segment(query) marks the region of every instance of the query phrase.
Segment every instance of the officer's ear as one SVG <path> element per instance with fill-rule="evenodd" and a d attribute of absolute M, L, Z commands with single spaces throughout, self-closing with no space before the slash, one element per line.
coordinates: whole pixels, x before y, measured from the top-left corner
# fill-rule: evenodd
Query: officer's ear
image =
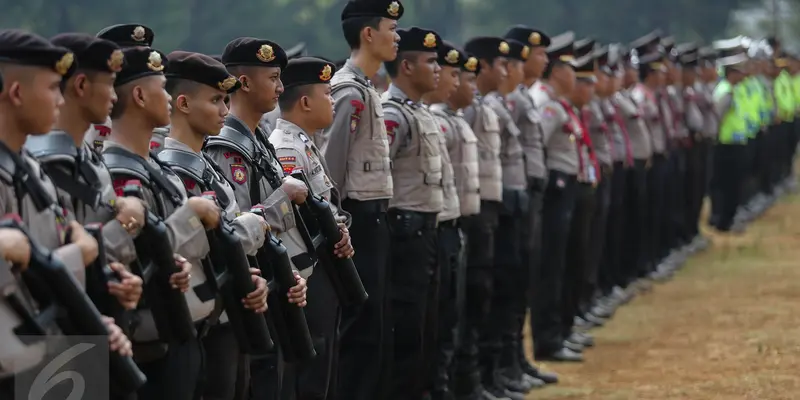
<path fill-rule="evenodd" d="M 174 101 L 174 103 L 173 112 L 178 111 L 185 113 L 183 114 L 188 114 L 189 112 L 189 106 L 187 97 L 183 94 L 181 94 L 177 96 L 177 97 Z"/>
<path fill-rule="evenodd" d="M 241 83 L 241 87 L 239 90 L 250 93 L 249 92 L 250 90 L 249 79 L 246 75 L 242 75 L 238 77 L 238 79 Z"/>
<path fill-rule="evenodd" d="M 145 95 L 144 90 L 141 86 L 137 85 L 131 89 L 131 96 L 134 104 L 141 108 L 145 108 Z"/>
<path fill-rule="evenodd" d="M 88 82 L 88 78 L 86 74 L 82 73 L 78 73 L 70 79 L 72 82 L 72 87 L 75 91 L 78 96 L 83 96 L 86 90 L 86 86 Z"/>

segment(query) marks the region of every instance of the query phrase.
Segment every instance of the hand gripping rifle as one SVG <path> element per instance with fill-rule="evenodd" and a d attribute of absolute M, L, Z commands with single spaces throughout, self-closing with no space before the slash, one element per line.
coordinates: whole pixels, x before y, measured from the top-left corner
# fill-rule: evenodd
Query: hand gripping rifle
<path fill-rule="evenodd" d="M 241 300 L 254 291 L 256 287 L 252 280 L 247 256 L 243 249 L 241 242 L 234 229 L 228 222 L 221 218 L 220 224 L 217 228 L 207 231 L 207 236 L 210 246 L 209 259 L 211 268 L 206 268 L 207 283 L 211 284 L 215 292 L 221 294 L 224 307 L 239 344 L 243 353 L 252 354 L 266 354 L 274 345 L 264 316 L 244 307 Z M 203 193 L 204 197 L 216 200 L 213 195 Z"/>
<path fill-rule="evenodd" d="M 144 283 L 146 306 L 151 310 L 160 340 L 165 341 L 187 341 L 195 335 L 194 323 L 184 294 L 179 290 L 172 288 L 169 280 L 173 273 L 180 272 L 180 268 L 175 265 L 174 253 L 170 243 L 166 225 L 160 218 L 148 210 L 145 210 L 145 223 L 140 234 L 134 241 L 137 254 L 142 265 L 133 272 L 140 276 Z M 141 183 L 137 180 L 129 180 L 122 189 L 125 197 L 135 197 L 144 200 Z"/>
<path fill-rule="evenodd" d="M 7 217 L 0 221 L 0 227 L 17 229 L 29 238 L 31 250 L 29 267 L 23 272 L 23 278 L 32 296 L 42 308 L 56 306 L 66 311 L 67 321 L 58 324 L 66 334 L 108 337 L 109 333 L 100 313 L 74 276 L 61 261 L 53 257 L 50 251 L 38 245 L 22 225 L 18 216 Z M 123 356 L 114 351 L 109 353 L 109 365 L 113 384 L 116 389 L 127 393 L 135 391 L 146 382 L 146 378 L 138 368 L 131 357 Z"/>
<path fill-rule="evenodd" d="M 289 302 L 287 294 L 291 288 L 297 285 L 287 250 L 279 239 L 268 232 L 268 237 L 264 244 L 258 251 L 256 256 L 250 259 L 252 265 L 260 269 L 264 278 L 270 281 L 268 300 L 269 310 L 267 314 L 272 320 L 276 333 L 278 343 L 281 347 L 284 360 L 288 362 L 307 360 L 316 356 L 311 336 L 304 311 L 297 305 Z M 264 218 L 263 209 L 255 208 L 250 211 Z"/>
<path fill-rule="evenodd" d="M 292 173 L 293 178 L 303 181 L 308 188 L 308 195 L 305 202 L 298 206 L 302 219 L 311 234 L 324 236 L 325 240 L 316 250 L 336 292 L 342 306 L 358 305 L 366 301 L 368 296 L 352 258 L 340 258 L 334 254 L 335 245 L 342 239 L 342 234 L 327 200 L 321 196 L 314 194 L 304 171 Z"/>

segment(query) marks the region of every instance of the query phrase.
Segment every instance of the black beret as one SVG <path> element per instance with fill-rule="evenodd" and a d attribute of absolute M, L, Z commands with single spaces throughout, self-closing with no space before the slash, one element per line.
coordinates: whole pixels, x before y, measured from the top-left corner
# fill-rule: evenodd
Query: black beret
<path fill-rule="evenodd" d="M 134 80 L 154 75 L 162 75 L 168 66 L 168 58 L 160 51 L 147 47 L 131 47 L 122 50 L 126 61 L 121 71 L 117 75 L 114 85 L 119 86 Z"/>
<path fill-rule="evenodd" d="M 465 51 L 472 54 L 477 58 L 482 59 L 493 59 L 497 57 L 508 57 L 510 53 L 510 47 L 504 39 L 497 37 L 478 37 L 470 40 L 465 44 Z"/>
<path fill-rule="evenodd" d="M 341 20 L 344 21 L 351 18 L 362 17 L 379 17 L 397 20 L 401 18 L 404 12 L 404 8 L 401 2 L 396 0 L 350 0 L 345 6 L 341 14 Z"/>
<path fill-rule="evenodd" d="M 283 48 L 276 43 L 268 40 L 249 37 L 242 37 L 233 40 L 227 44 L 222 55 L 222 59 L 225 66 L 251 66 L 274 67 L 285 68 L 288 61 L 287 56 Z"/>
<path fill-rule="evenodd" d="M 66 48 L 73 52 L 79 69 L 116 73 L 122 70 L 124 63 L 124 56 L 122 51 L 117 44 L 108 40 L 97 38 L 88 34 L 82 33 L 65 33 L 54 36 L 50 41 L 54 44 Z"/>
<path fill-rule="evenodd" d="M 576 72 L 576 77 L 581 80 L 595 82 L 596 80 L 595 69 L 596 65 L 595 60 L 596 60 L 593 54 L 587 54 L 580 58 L 579 58 L 570 63 L 574 68 Z"/>
<path fill-rule="evenodd" d="M 597 68 L 602 72 L 608 75 L 614 75 L 614 67 L 612 64 L 610 56 L 610 50 L 609 46 L 601 46 L 594 51 L 594 57 L 597 62 Z"/>
<path fill-rule="evenodd" d="M 437 61 L 440 66 L 448 66 L 457 68 L 461 68 L 465 63 L 467 58 L 466 54 L 452 43 L 447 41 L 443 41 L 438 48 L 438 57 Z"/>
<path fill-rule="evenodd" d="M 513 27 L 505 34 L 504 38 L 514 40 L 525 43 L 529 46 L 534 47 L 540 46 L 545 48 L 549 46 L 551 42 L 551 38 L 542 31 L 526 27 L 526 26 L 519 25 Z"/>
<path fill-rule="evenodd" d="M 441 39 L 437 33 L 431 30 L 416 27 L 412 27 L 408 29 L 398 29 L 397 32 L 400 38 L 398 45 L 398 52 L 414 51 L 429 52 L 437 52 Z"/>
<path fill-rule="evenodd" d="M 466 53 L 466 59 L 462 66 L 462 71 L 468 72 L 472 72 L 476 74 L 480 73 L 481 66 L 479 61 L 477 57 L 470 53 Z"/>
<path fill-rule="evenodd" d="M 184 79 L 204 84 L 223 91 L 227 93 L 233 93 L 241 87 L 241 83 L 235 77 L 230 74 L 222 63 L 209 56 L 202 54 L 183 51 L 173 51 L 167 57 L 169 69 L 165 74 L 168 79 L 173 78 Z"/>
<path fill-rule="evenodd" d="M 581 58 L 588 54 L 592 54 L 594 52 L 596 45 L 596 40 L 589 38 L 583 38 L 585 39 L 578 40 L 573 43 L 574 53 L 575 58 Z"/>
<path fill-rule="evenodd" d="M 506 44 L 507 42 L 510 48 L 508 58 L 520 61 L 527 61 L 530 53 L 530 48 L 522 42 L 515 40 L 510 39 L 506 39 Z"/>
<path fill-rule="evenodd" d="M 637 63 L 640 70 L 651 71 L 666 71 L 665 67 L 663 63 L 664 59 L 664 55 L 659 52 L 655 52 L 643 55 L 638 57 Z"/>
<path fill-rule="evenodd" d="M 281 74 L 281 81 L 286 89 L 297 86 L 329 83 L 336 69 L 334 64 L 328 61 L 313 57 L 300 57 L 295 59 L 289 60 L 288 64 Z"/>
<path fill-rule="evenodd" d="M 575 59 L 574 51 L 574 47 L 573 45 L 575 36 L 573 32 L 569 31 L 551 38 L 551 45 L 546 50 L 551 63 L 556 62 L 569 63 Z"/>
<path fill-rule="evenodd" d="M 64 47 L 57 46 L 39 35 L 15 29 L 0 30 L 0 61 L 9 63 L 50 68 L 60 75 L 68 78 L 75 70 L 77 65 L 74 61 L 74 54 Z"/>
<path fill-rule="evenodd" d="M 98 32 L 96 36 L 103 39 L 109 40 L 116 43 L 123 48 L 138 46 L 152 47 L 154 39 L 154 34 L 153 30 L 145 26 L 137 24 L 119 24 L 107 27 Z"/>

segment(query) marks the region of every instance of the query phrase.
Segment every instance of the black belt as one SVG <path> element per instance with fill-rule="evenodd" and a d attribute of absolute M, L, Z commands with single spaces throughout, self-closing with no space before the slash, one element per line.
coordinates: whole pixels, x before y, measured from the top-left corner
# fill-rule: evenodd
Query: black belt
<path fill-rule="evenodd" d="M 351 213 L 357 212 L 376 213 L 385 213 L 388 211 L 389 201 L 388 199 L 364 200 L 346 199 L 342 202 L 342 208 Z"/>
<path fill-rule="evenodd" d="M 444 221 L 439 221 L 439 228 L 458 228 L 459 226 L 459 218 L 455 218 L 450 220 Z"/>
<path fill-rule="evenodd" d="M 415 225 L 425 229 L 436 229 L 438 224 L 438 213 L 432 213 L 395 209 L 389 210 L 390 218 L 395 218 L 394 216 L 401 215 L 411 221 L 416 221 Z"/>

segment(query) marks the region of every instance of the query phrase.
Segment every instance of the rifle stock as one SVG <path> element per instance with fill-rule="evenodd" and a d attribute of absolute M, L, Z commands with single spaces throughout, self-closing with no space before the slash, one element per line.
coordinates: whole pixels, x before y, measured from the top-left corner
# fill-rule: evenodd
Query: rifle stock
<path fill-rule="evenodd" d="M 325 239 L 324 248 L 315 249 L 321 253 L 320 259 L 323 266 L 326 270 L 342 306 L 360 305 L 368 299 L 368 294 L 351 257 L 341 258 L 334 254 L 335 246 L 343 237 L 327 200 L 320 196 L 313 193 L 305 172 L 300 171 L 292 174 L 293 177 L 304 182 L 308 188 L 309 192 L 305 202 L 299 205 L 300 212 L 309 230 L 322 235 Z"/>
<path fill-rule="evenodd" d="M 120 283 L 120 278 L 116 272 L 112 270 L 108 264 L 107 259 L 106 251 L 102 234 L 102 224 L 92 224 L 84 227 L 87 232 L 98 242 L 98 256 L 94 262 L 86 268 L 86 291 L 90 298 L 101 313 L 114 319 L 116 323 L 127 334 L 129 330 L 129 319 L 126 310 L 120 303 L 117 298 L 110 294 L 108 288 L 108 283 L 113 282 Z M 68 231 L 67 238 L 71 236 Z"/>
<path fill-rule="evenodd" d="M 29 238 L 31 250 L 29 267 L 23 274 L 26 285 L 34 288 L 30 293 L 36 293 L 36 301 L 45 304 L 54 304 L 66 310 L 70 323 L 64 326 L 63 329 L 79 335 L 108 337 L 109 333 L 100 313 L 78 282 L 71 271 L 67 269 L 61 261 L 53 257 L 50 251 L 38 245 L 17 219 L 7 218 L 0 221 L 0 227 L 12 228 L 21 231 Z M 135 391 L 146 382 L 146 378 L 136 365 L 131 357 L 124 357 L 116 352 L 109 352 L 109 365 L 114 387 L 127 393 Z"/>
<path fill-rule="evenodd" d="M 266 354 L 274 345 L 264 316 L 244 307 L 241 300 L 254 291 L 256 287 L 252 280 L 248 261 L 240 240 L 236 235 L 233 227 L 223 220 L 217 229 L 206 231 L 211 249 L 210 258 L 216 269 L 224 267 L 226 276 L 219 284 L 219 290 L 222 294 L 224 306 L 239 343 L 242 352 L 249 354 Z M 218 276 L 208 276 L 208 279 L 216 279 Z"/>
<path fill-rule="evenodd" d="M 288 291 L 297 284 L 287 250 L 279 239 L 269 233 L 266 241 L 255 257 L 264 277 L 271 280 L 270 291 L 268 297 L 269 311 L 268 315 L 272 318 L 276 333 L 278 342 L 281 347 L 284 360 L 288 362 L 307 360 L 313 358 L 316 354 L 304 311 L 295 304 L 289 302 L 287 296 Z M 263 211 L 259 209 L 252 209 L 253 213 L 264 216 Z"/>
<path fill-rule="evenodd" d="M 148 210 L 145 210 L 145 223 L 140 234 L 134 241 L 138 257 L 146 256 L 147 260 L 143 262 L 144 270 L 140 272 L 145 285 L 145 292 L 147 299 L 147 304 L 151 310 L 159 337 L 163 341 L 177 341 L 184 342 L 195 336 L 195 328 L 185 296 L 179 290 L 172 288 L 169 280 L 173 273 L 180 272 L 180 268 L 175 265 L 174 254 L 169 239 L 166 226 L 160 218 Z M 123 188 L 124 195 L 136 197 L 144 200 L 141 184 L 137 181 L 129 181 Z"/>

